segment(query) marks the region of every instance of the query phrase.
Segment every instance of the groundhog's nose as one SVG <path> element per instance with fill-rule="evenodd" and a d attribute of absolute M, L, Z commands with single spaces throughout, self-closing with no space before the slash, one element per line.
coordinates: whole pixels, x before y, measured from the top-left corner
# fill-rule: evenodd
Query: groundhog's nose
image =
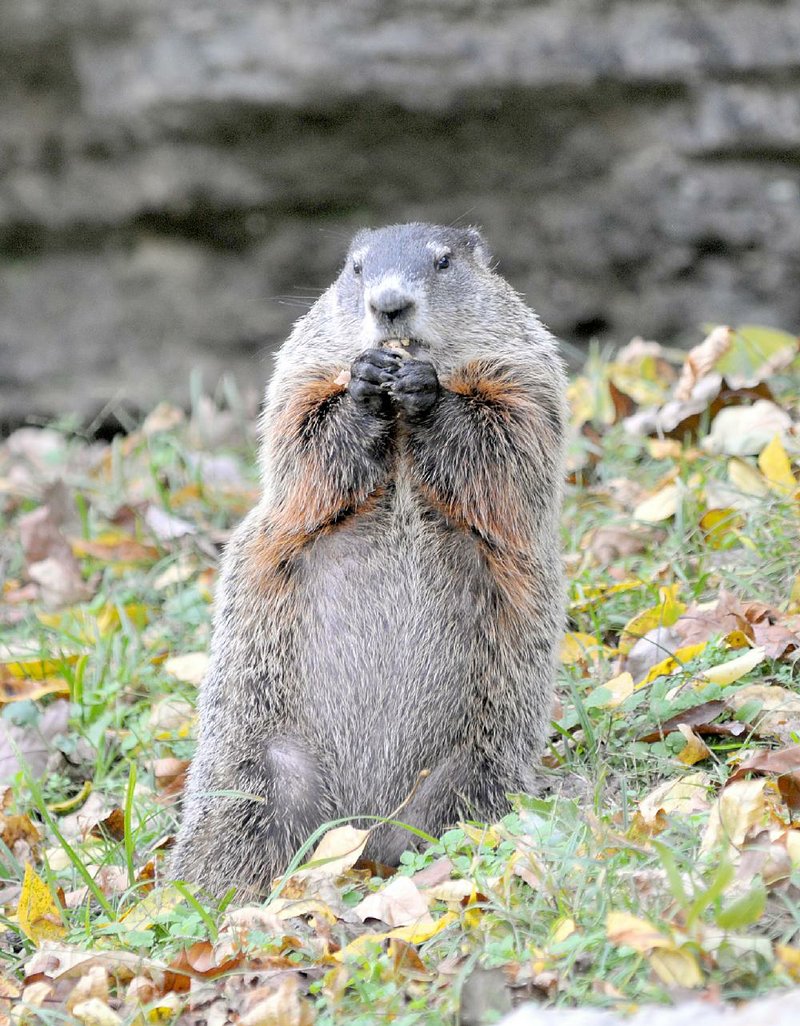
<path fill-rule="evenodd" d="M 378 318 L 386 318 L 390 323 L 403 316 L 411 313 L 415 305 L 414 298 L 408 293 L 394 286 L 380 286 L 370 292 L 368 303 L 372 313 Z"/>

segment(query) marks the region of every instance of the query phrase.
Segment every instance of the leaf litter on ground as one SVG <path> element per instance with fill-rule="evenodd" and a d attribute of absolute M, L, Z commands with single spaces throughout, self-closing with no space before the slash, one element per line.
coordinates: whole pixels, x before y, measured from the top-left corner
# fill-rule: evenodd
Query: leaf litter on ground
<path fill-rule="evenodd" d="M 498 824 L 460 823 L 428 848 L 409 832 L 409 850 L 395 870 L 362 858 L 368 829 L 358 822 L 337 824 L 295 859 L 268 896 L 212 899 L 199 888 L 165 880 L 164 867 L 191 752 L 196 694 L 206 668 L 216 559 L 231 529 L 257 497 L 253 433 L 255 402 L 197 396 L 191 414 L 162 403 L 136 431 L 102 443 L 67 428 L 21 428 L 0 444 L 0 526 L 5 572 L 0 624 L 0 1022 L 66 1014 L 81 1023 L 371 1023 L 448 1024 L 482 992 L 489 1015 L 523 999 L 626 1008 L 698 994 L 708 1001 L 752 996 L 800 982 L 800 467 L 798 338 L 770 329 L 716 327 L 687 355 L 638 338 L 608 360 L 595 351 L 571 384 L 570 483 L 564 519 L 570 619 L 561 652 L 558 692 L 539 796 L 513 796 L 513 812 Z"/>

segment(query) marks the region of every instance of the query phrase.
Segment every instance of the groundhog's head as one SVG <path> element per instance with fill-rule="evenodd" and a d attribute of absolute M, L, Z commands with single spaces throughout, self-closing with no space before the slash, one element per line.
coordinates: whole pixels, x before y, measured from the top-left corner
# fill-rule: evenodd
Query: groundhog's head
<path fill-rule="evenodd" d="M 334 290 L 338 315 L 347 334 L 356 334 L 361 350 L 400 340 L 414 356 L 431 359 L 435 363 L 452 352 L 463 351 L 464 346 L 484 344 L 500 281 L 491 271 L 489 252 L 480 233 L 474 228 L 454 228 L 418 223 L 412 223 L 359 232 L 354 238 Z"/>

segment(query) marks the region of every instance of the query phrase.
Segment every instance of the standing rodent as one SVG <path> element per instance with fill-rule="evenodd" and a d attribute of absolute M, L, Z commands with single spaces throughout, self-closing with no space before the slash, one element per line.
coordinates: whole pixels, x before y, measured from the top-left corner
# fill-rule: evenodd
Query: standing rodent
<path fill-rule="evenodd" d="M 304 840 L 324 821 L 343 816 L 389 815 L 418 786 L 398 818 L 437 836 L 460 818 L 496 819 L 508 810 L 506 794 L 534 787 L 534 763 L 550 722 L 554 652 L 562 629 L 563 607 L 558 525 L 562 490 L 566 376 L 553 338 L 503 278 L 492 270 L 484 241 L 478 231 L 413 223 L 357 233 L 339 277 L 295 327 L 278 356 L 262 422 L 263 496 L 232 537 L 222 564 L 209 673 L 200 694 L 200 737 L 186 792 L 184 818 L 170 870 L 219 893 L 236 884 L 253 892 L 266 888 Z M 370 838 L 367 855 L 394 864 L 414 835 L 386 824 Z"/>

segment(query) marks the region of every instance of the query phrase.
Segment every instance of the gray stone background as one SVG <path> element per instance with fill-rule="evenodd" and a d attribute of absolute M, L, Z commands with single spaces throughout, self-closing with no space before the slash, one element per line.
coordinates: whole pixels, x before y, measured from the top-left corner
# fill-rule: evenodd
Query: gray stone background
<path fill-rule="evenodd" d="M 268 354 L 308 300 L 332 279 L 354 227 L 395 220 L 427 219 L 483 225 L 505 273 L 565 341 L 579 346 L 592 337 L 618 345 L 636 333 L 670 342 L 692 342 L 704 321 L 755 322 L 800 330 L 800 0 L 124 0 L 1 0 L 0 16 L 0 422 L 71 410 L 90 416 L 109 398 L 146 409 L 163 397 L 186 400 L 191 367 L 201 368 L 208 389 L 230 370 L 243 385 L 260 388 L 269 371 Z"/>

